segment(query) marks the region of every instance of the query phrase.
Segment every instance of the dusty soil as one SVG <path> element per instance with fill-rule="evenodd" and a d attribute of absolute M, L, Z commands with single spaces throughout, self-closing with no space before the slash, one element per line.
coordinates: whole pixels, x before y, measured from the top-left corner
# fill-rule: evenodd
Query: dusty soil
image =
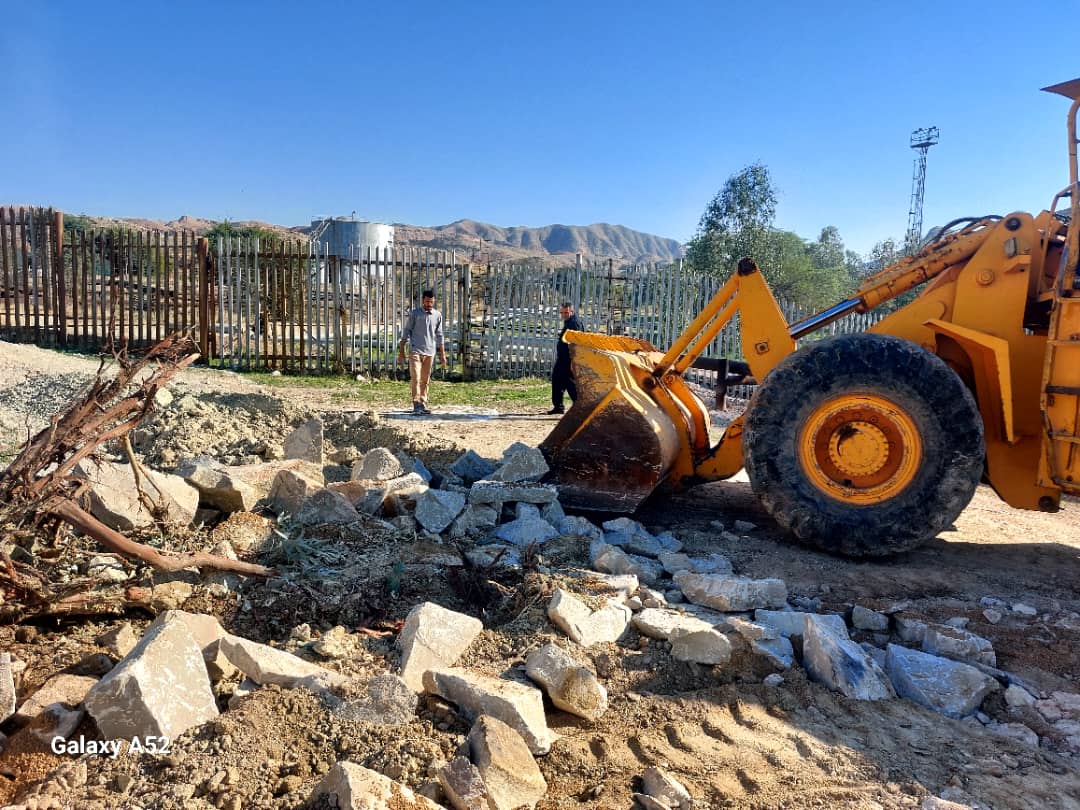
<path fill-rule="evenodd" d="M 1052 740 L 1037 748 L 990 734 L 977 720 L 953 721 L 902 700 L 867 703 L 845 698 L 809 681 L 795 668 L 779 687 L 765 686 L 761 659 L 738 654 L 731 665 L 717 669 L 673 661 L 665 645 L 630 632 L 621 643 L 590 648 L 590 659 L 610 691 L 611 709 L 594 724 L 551 709 L 548 720 L 560 737 L 549 755 L 538 759 L 550 788 L 539 808 L 629 808 L 646 765 L 661 764 L 683 781 L 702 808 L 917 807 L 927 795 L 941 796 L 982 808 L 1080 808 L 1080 758 Z M 1080 690 L 1080 505 L 1069 500 L 1057 515 L 1012 511 L 983 486 L 953 528 L 924 547 L 888 561 L 864 562 L 835 558 L 801 547 L 778 531 L 758 505 L 746 482 L 732 481 L 652 498 L 636 516 L 650 528 L 671 530 L 692 551 L 720 551 L 742 575 L 781 577 L 794 600 L 839 613 L 856 603 L 935 621 L 966 617 L 968 628 L 992 641 L 1000 666 L 1041 692 Z M 28 790 L 63 807 L 302 808 L 317 777 L 345 756 L 427 792 L 435 769 L 462 742 L 469 726 L 445 703 L 425 698 L 410 723 L 382 725 L 341 718 L 308 693 L 258 690 L 214 722 L 176 740 L 169 755 L 131 755 L 74 762 L 37 750 L 17 736 L 0 758 L 0 774 L 11 779 L 0 800 Z M 559 566 L 584 564 L 587 550 L 555 540 L 535 566 L 494 576 L 497 586 L 449 576 L 443 563 L 452 549 L 372 531 L 310 536 L 276 550 L 283 575 L 216 596 L 198 589 L 186 609 L 213 611 L 235 632 L 273 643 L 352 674 L 371 676 L 397 663 L 392 633 L 412 605 L 427 599 L 483 617 L 485 628 L 463 665 L 519 678 L 526 652 L 559 635 L 546 620 L 543 609 Z M 385 413 L 349 427 L 343 414 L 368 410 L 362 399 L 329 402 L 317 391 L 291 392 L 287 403 L 236 374 L 190 370 L 174 392 L 205 404 L 207 418 L 233 411 L 238 437 L 226 454 L 255 449 L 312 413 L 324 413 L 330 440 L 366 449 L 395 440 L 437 470 L 469 447 L 490 458 L 515 441 L 537 444 L 555 421 L 536 413 L 475 420 L 465 409 L 424 418 Z M 21 698 L 56 671 L 86 668 L 97 635 L 122 620 L 0 628 L 0 647 L 28 664 L 20 685 Z M 0 343 L 0 369 L 9 382 L 32 368 L 53 380 L 70 381 L 97 368 L 88 360 Z M 161 450 L 157 435 L 186 450 L 215 444 L 208 430 L 163 423 L 143 441 L 149 455 Z M 322 661 L 308 643 L 337 624 L 346 625 L 356 649 L 345 659 Z M 1053 736 L 1034 709 L 1012 710 L 999 700 L 983 706 L 996 721 L 1022 720 L 1043 736 Z M 1004 617 L 993 625 L 983 616 L 982 597 L 1002 600 Z M 737 518 L 757 525 L 740 537 L 724 539 L 714 521 L 730 529 Z M 1007 610 L 1019 601 L 1037 609 L 1032 618 Z M 19 399 L 9 390 L 0 385 L 0 404 Z M 224 708 L 234 684 L 223 685 L 220 698 Z M 233 427 L 217 425 L 213 433 L 228 437 Z M 61 769 L 43 782 L 33 783 L 59 764 Z M 149 616 L 126 616 L 138 627 Z"/>

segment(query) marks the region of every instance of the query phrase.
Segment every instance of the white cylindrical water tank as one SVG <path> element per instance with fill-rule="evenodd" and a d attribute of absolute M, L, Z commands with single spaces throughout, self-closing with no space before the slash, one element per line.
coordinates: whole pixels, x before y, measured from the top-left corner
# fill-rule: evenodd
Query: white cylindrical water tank
<path fill-rule="evenodd" d="M 317 240 L 327 246 L 327 254 L 341 258 L 362 258 L 369 247 L 373 254 L 376 249 L 384 250 L 393 246 L 394 238 L 394 229 L 392 225 L 342 218 L 334 218 L 327 220 L 312 220 L 312 232 Z"/>

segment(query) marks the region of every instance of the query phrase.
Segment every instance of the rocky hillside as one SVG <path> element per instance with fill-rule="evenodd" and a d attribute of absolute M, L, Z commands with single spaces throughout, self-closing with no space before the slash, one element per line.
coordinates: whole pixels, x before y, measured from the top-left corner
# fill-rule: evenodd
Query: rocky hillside
<path fill-rule="evenodd" d="M 676 240 L 636 231 L 625 226 L 600 223 L 589 225 L 550 225 L 536 228 L 520 226 L 506 228 L 473 220 L 463 219 L 443 226 L 419 226 L 394 222 L 397 245 L 456 250 L 478 261 L 501 261 L 540 257 L 558 257 L 572 262 L 576 253 L 581 253 L 586 260 L 611 258 L 620 262 L 643 263 L 671 261 L 683 255 L 683 246 Z M 83 227 L 110 228 L 123 227 L 148 230 L 177 231 L 186 230 L 203 236 L 218 223 L 213 220 L 185 215 L 166 221 L 135 217 L 127 218 L 104 217 L 66 212 L 67 220 Z M 304 238 L 310 230 L 310 226 L 284 226 L 256 220 L 231 222 L 237 230 L 255 228 L 284 236 Z"/>
<path fill-rule="evenodd" d="M 634 262 L 670 261 L 683 255 L 682 245 L 675 240 L 635 231 L 624 226 L 601 223 L 585 226 L 551 225 L 533 228 L 520 226 L 507 228 L 465 219 L 443 226 L 424 228 L 407 225 L 396 225 L 399 243 L 424 245 L 446 249 L 469 250 L 483 255 L 504 256 L 514 258 L 528 256 L 572 256 L 579 252 L 586 258 L 611 258 Z"/>

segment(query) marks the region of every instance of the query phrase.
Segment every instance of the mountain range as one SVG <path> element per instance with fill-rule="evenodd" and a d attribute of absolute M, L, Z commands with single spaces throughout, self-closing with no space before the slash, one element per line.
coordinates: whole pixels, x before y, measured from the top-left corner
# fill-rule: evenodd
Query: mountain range
<path fill-rule="evenodd" d="M 467 219 L 440 226 L 420 226 L 394 222 L 396 245 L 462 251 L 473 260 L 481 262 L 516 260 L 549 256 L 571 261 L 579 251 L 585 260 L 614 259 L 622 263 L 668 262 L 684 255 L 683 246 L 676 240 L 645 233 L 620 225 L 601 223 L 589 225 L 551 225 L 540 227 L 504 227 Z M 115 227 L 173 231 L 190 230 L 201 236 L 218 224 L 212 220 L 184 215 L 175 220 L 163 221 L 141 218 L 113 218 L 79 215 L 78 220 L 86 226 L 106 228 Z M 252 220 L 230 222 L 236 228 L 254 227 L 283 235 L 305 236 L 312 230 L 310 226 L 285 226 Z"/>

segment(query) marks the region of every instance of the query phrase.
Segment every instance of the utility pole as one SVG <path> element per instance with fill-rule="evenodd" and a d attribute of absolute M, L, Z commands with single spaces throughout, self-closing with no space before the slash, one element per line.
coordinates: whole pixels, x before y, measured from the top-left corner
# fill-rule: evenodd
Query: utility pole
<path fill-rule="evenodd" d="M 910 147 L 917 151 L 914 168 L 907 234 L 905 240 L 905 252 L 910 255 L 916 251 L 922 238 L 923 212 L 927 158 L 928 149 L 939 142 L 939 131 L 937 127 L 915 129 L 911 134 Z"/>

